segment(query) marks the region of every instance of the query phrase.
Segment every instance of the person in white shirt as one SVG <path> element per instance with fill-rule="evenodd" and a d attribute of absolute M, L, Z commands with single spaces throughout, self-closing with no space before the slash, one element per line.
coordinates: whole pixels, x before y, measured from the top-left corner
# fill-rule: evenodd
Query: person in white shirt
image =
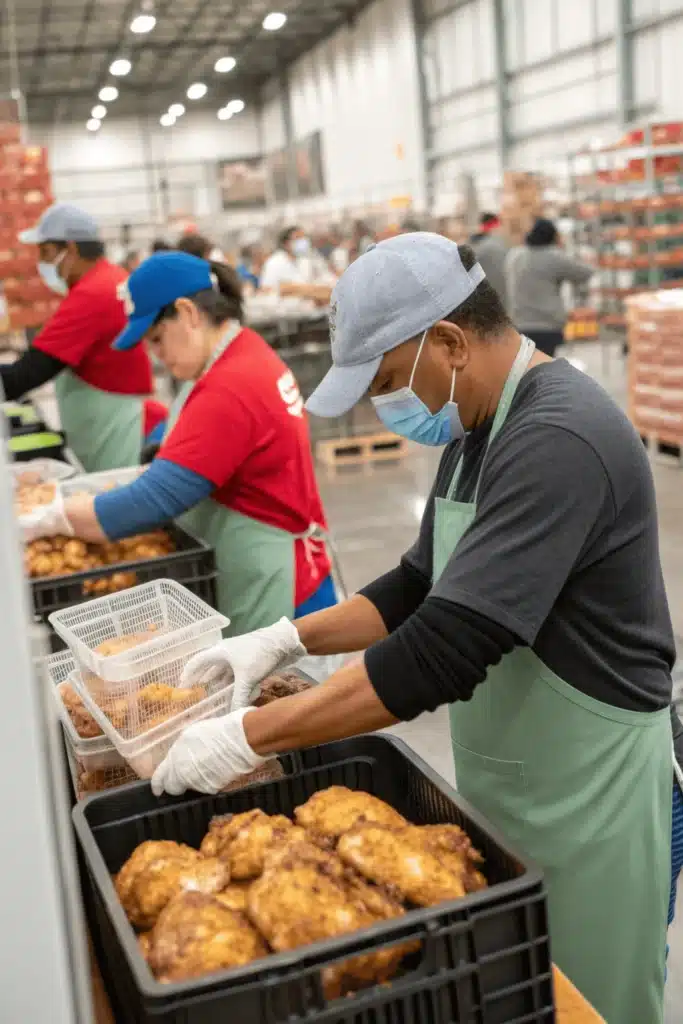
<path fill-rule="evenodd" d="M 321 305 L 326 305 L 329 301 L 331 290 L 328 284 L 316 284 L 313 280 L 313 255 L 310 240 L 300 226 L 292 226 L 283 231 L 278 240 L 278 249 L 266 260 L 261 275 L 260 286 L 263 291 L 276 291 L 281 297 L 294 296 L 312 300 Z"/>

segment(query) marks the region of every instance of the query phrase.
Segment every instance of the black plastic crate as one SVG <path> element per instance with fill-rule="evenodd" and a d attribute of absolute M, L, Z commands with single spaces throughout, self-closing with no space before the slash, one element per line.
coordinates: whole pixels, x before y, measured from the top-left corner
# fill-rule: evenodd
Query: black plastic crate
<path fill-rule="evenodd" d="M 155 800 L 146 782 L 95 796 L 77 805 L 72 815 L 89 874 L 85 899 L 92 913 L 91 927 L 117 1020 L 129 1024 L 324 1024 L 548 1024 L 555 1021 L 545 889 L 541 872 L 509 847 L 491 825 L 399 740 L 369 735 L 283 757 L 287 778 L 212 797 L 195 795 Z M 140 842 L 149 839 L 173 839 L 198 847 L 213 815 L 240 812 L 256 807 L 289 815 L 314 793 L 333 784 L 373 793 L 386 800 L 417 824 L 452 822 L 463 826 L 486 859 L 485 870 L 492 888 L 457 901 L 408 912 L 404 917 L 340 938 L 275 955 L 242 968 L 172 985 L 157 983 L 140 955 L 135 936 L 116 895 L 111 878 Z M 321 969 L 331 962 L 408 940 L 418 940 L 419 949 L 395 981 L 328 1004 L 323 996 Z"/>
<path fill-rule="evenodd" d="M 135 572 L 138 585 L 159 579 L 171 579 L 185 586 L 212 606 L 216 607 L 216 567 L 214 550 L 201 540 L 197 539 L 175 524 L 170 524 L 165 527 L 173 538 L 177 549 L 171 554 L 148 560 L 120 563 L 68 575 L 30 579 L 30 583 L 35 616 L 44 621 L 52 612 L 91 600 L 95 595 L 84 594 L 84 583 L 89 580 L 101 579 L 122 572 Z"/>

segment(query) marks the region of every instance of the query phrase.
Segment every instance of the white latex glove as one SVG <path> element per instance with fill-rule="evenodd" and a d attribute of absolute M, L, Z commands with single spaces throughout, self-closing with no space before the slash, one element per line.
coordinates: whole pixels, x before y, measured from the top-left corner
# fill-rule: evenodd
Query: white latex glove
<path fill-rule="evenodd" d="M 195 723 L 187 727 L 174 743 L 166 757 L 153 775 L 151 784 L 154 795 L 159 796 L 165 792 L 171 795 L 180 795 L 189 789 L 204 793 L 215 794 L 239 777 L 250 773 L 261 767 L 268 759 L 257 755 L 248 744 L 243 727 L 243 717 L 254 708 L 247 707 L 224 716 Z"/>
<path fill-rule="evenodd" d="M 284 617 L 273 625 L 222 642 L 193 656 L 186 665 L 181 677 L 181 685 L 189 687 L 206 686 L 224 677 L 226 682 L 234 682 L 231 710 L 236 711 L 250 704 L 255 687 L 270 674 L 293 664 L 307 653 L 292 622 Z"/>
<path fill-rule="evenodd" d="M 34 540 L 61 535 L 70 537 L 74 536 L 74 530 L 66 515 L 63 495 L 59 487 L 57 487 L 54 500 L 48 505 L 38 506 L 29 513 L 19 516 L 18 520 L 22 542 L 26 544 Z"/>

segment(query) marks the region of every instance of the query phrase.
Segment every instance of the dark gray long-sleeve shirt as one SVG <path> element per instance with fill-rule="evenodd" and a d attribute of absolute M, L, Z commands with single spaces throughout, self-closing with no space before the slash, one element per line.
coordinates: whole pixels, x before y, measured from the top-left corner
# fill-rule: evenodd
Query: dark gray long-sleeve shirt
<path fill-rule="evenodd" d="M 472 238 L 471 243 L 477 259 L 484 271 L 489 282 L 498 294 L 506 308 L 508 304 L 506 274 L 506 260 L 508 253 L 508 248 L 503 239 L 495 234 L 490 233 L 477 235 Z"/>
<path fill-rule="evenodd" d="M 508 313 L 519 331 L 561 331 L 564 327 L 567 315 L 560 287 L 565 282 L 581 285 L 586 283 L 595 272 L 592 268 L 575 260 L 560 248 L 555 246 L 536 248 L 525 246 L 510 250 L 506 260 L 506 274 L 508 305 Z"/>

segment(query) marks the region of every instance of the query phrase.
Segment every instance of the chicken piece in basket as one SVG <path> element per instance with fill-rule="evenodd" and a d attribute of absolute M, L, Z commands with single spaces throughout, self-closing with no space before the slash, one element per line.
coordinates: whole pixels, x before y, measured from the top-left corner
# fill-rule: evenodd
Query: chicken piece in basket
<path fill-rule="evenodd" d="M 231 909 L 214 897 L 198 892 L 186 892 L 175 897 L 162 912 L 150 937 L 147 957 L 150 968 L 160 982 L 170 983 L 197 977 L 209 973 L 242 966 L 268 955 L 268 949 L 262 938 L 243 914 Z"/>
<path fill-rule="evenodd" d="M 232 880 L 243 881 L 257 878 L 263 870 L 266 853 L 293 835 L 304 838 L 303 830 L 294 826 L 291 820 L 282 815 L 268 816 L 259 808 L 230 817 L 212 819 L 207 833 L 200 847 L 201 853 L 206 856 L 216 856 L 229 863 Z"/>
<path fill-rule="evenodd" d="M 245 913 L 247 908 L 248 893 L 252 883 L 250 880 L 246 882 L 233 882 L 222 891 L 218 893 L 214 894 L 216 899 L 220 901 L 223 905 L 233 910 Z"/>
<path fill-rule="evenodd" d="M 185 891 L 192 891 L 209 894 L 223 890 L 230 880 L 228 864 L 215 858 L 204 858 L 198 851 L 180 844 L 171 844 L 172 848 L 154 851 L 140 858 L 140 865 L 137 870 L 124 874 L 127 864 L 123 867 L 115 882 L 119 897 L 130 921 L 136 928 L 145 931 L 153 927 L 160 913 L 173 897 Z"/>
<path fill-rule="evenodd" d="M 247 895 L 248 917 L 278 953 L 315 942 L 336 937 L 368 927 L 388 917 L 399 917 L 405 910 L 387 895 L 381 904 L 373 901 L 360 883 L 356 884 L 334 853 L 324 850 L 310 842 L 289 842 L 285 848 L 269 856 L 262 876 L 253 883 Z M 388 981 L 394 974 L 408 949 L 404 945 L 370 952 L 324 968 L 322 974 L 325 994 L 328 999 L 335 999 L 363 987 Z"/>
<path fill-rule="evenodd" d="M 416 839 L 434 851 L 444 865 L 461 876 L 466 894 L 482 890 L 488 887 L 486 879 L 478 868 L 484 861 L 483 855 L 473 846 L 469 837 L 459 826 L 451 824 L 415 826 L 413 832 Z"/>
<path fill-rule="evenodd" d="M 341 837 L 337 848 L 340 858 L 372 882 L 389 887 L 406 901 L 421 906 L 431 906 L 440 902 L 462 898 L 465 894 L 462 871 L 446 864 L 440 852 L 427 844 L 414 825 L 395 829 L 377 824 L 361 824 Z"/>
<path fill-rule="evenodd" d="M 339 786 L 333 786 L 314 794 L 305 804 L 296 808 L 295 817 L 297 824 L 311 831 L 329 837 L 337 838 L 357 824 L 365 822 L 375 822 L 386 826 L 401 827 L 407 824 L 404 818 L 388 804 L 368 793 L 352 790 Z"/>

